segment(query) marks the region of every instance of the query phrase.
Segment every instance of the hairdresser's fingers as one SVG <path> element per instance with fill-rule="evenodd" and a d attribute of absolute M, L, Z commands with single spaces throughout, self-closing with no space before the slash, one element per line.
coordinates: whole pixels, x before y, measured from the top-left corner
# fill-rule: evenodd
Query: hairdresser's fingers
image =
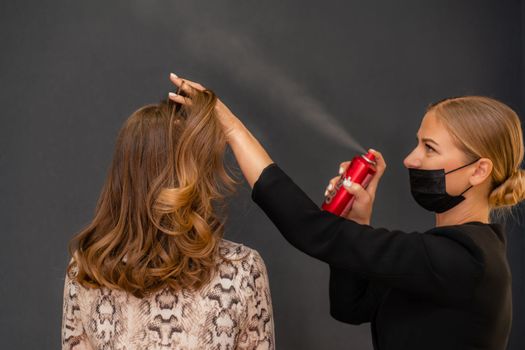
<path fill-rule="evenodd" d="M 177 87 L 177 93 L 187 95 L 185 96 L 189 97 L 193 96 L 195 92 L 195 88 L 193 86 L 183 79 L 179 78 L 174 78 L 170 77 L 170 79 Z"/>
<path fill-rule="evenodd" d="M 190 85 L 192 87 L 198 90 L 203 91 L 207 89 L 204 86 L 199 83 L 195 82 L 185 78 L 179 78 L 181 79 L 186 83 Z M 178 77 L 175 74 L 171 73 L 172 74 L 176 77 L 174 78 Z"/>
<path fill-rule="evenodd" d="M 352 162 L 350 161 L 345 161 L 340 164 L 339 173 L 340 174 L 341 174 L 346 171 L 346 170 L 350 164 Z"/>
<path fill-rule="evenodd" d="M 196 89 L 202 91 L 206 90 L 206 88 L 202 85 L 199 83 L 195 82 L 185 79 L 183 80 L 186 82 Z"/>
<path fill-rule="evenodd" d="M 189 84 L 187 80 L 178 77 L 174 77 L 170 75 L 170 79 L 177 87 L 177 93 L 191 98 L 195 93 L 196 89 L 190 84 Z"/>
<path fill-rule="evenodd" d="M 194 82 L 190 80 L 179 77 L 173 73 L 170 73 L 170 80 L 180 89 L 186 93 L 190 96 L 194 93 L 193 89 L 196 89 L 201 91 L 205 90 L 205 87 L 198 83 Z"/>
<path fill-rule="evenodd" d="M 333 178 L 329 181 L 329 185 L 326 188 L 325 192 L 325 196 L 328 195 L 329 192 L 335 189 L 337 183 L 340 179 L 340 176 L 338 176 Z"/>
<path fill-rule="evenodd" d="M 372 197 L 370 195 L 360 184 L 351 182 L 349 181 L 344 181 L 343 184 L 344 188 L 351 194 L 355 196 L 355 201 L 362 205 L 366 205 L 372 201 Z"/>
<path fill-rule="evenodd" d="M 372 179 L 367 187 L 367 189 L 373 199 L 374 197 L 375 199 L 375 195 L 380 179 L 384 173 L 386 169 L 386 163 L 381 153 L 375 150 L 371 149 L 369 151 L 373 153 L 375 157 L 376 163 L 376 173 L 372 178 Z"/>
<path fill-rule="evenodd" d="M 192 102 L 190 98 L 182 96 L 178 94 L 171 92 L 169 92 L 168 97 L 175 102 L 188 106 L 192 106 Z"/>

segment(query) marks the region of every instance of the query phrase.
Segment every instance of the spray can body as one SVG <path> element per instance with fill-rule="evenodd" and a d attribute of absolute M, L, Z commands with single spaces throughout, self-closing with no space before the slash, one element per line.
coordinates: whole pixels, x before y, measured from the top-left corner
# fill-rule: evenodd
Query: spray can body
<path fill-rule="evenodd" d="M 341 176 L 337 182 L 334 189 L 326 196 L 321 208 L 339 216 L 346 216 L 352 207 L 355 197 L 346 190 L 343 185 L 344 180 L 346 179 L 359 184 L 364 188 L 366 188 L 376 172 L 375 165 L 375 157 L 370 151 L 365 155 L 358 155 L 354 157 L 344 173 Z"/>

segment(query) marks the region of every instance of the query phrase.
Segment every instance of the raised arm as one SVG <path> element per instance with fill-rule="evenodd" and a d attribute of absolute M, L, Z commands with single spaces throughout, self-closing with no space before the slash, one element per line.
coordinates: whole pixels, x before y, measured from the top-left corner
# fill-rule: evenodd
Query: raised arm
<path fill-rule="evenodd" d="M 232 150 L 242 172 L 248 183 L 252 188 L 264 168 L 273 162 L 269 155 L 259 142 L 244 125 L 229 109 L 220 99 L 217 99 L 215 110 L 216 115 L 221 122 L 229 144 Z M 171 81 L 187 96 L 180 94 L 170 93 L 169 98 L 184 105 L 191 105 L 191 97 L 194 92 L 193 89 L 201 91 L 205 90 L 204 86 L 186 79 L 180 78 L 172 73 L 170 76 Z"/>
<path fill-rule="evenodd" d="M 257 139 L 220 99 L 217 99 L 215 107 L 215 115 L 220 122 L 229 144 L 233 151 L 236 159 L 243 174 L 252 189 L 255 183 L 260 176 L 264 168 L 273 163 L 272 159 Z M 354 203 L 352 209 L 348 214 L 346 218 L 362 224 L 369 224 L 377 186 L 386 168 L 386 164 L 380 152 L 371 149 L 368 151 L 373 153 L 377 161 L 376 173 L 365 190 L 360 184 L 354 183 L 344 183 L 345 189 L 354 196 Z M 178 103 L 188 106 L 192 106 L 192 97 L 197 91 L 205 91 L 206 89 L 201 84 L 179 77 L 172 73 L 170 76 L 171 81 L 177 86 L 179 94 L 173 93 L 169 93 L 169 98 Z M 340 172 L 344 171 L 350 162 L 342 162 Z M 331 182 L 331 188 L 340 177 L 335 177 Z"/>
<path fill-rule="evenodd" d="M 424 293 L 444 296 L 456 293 L 470 293 L 483 270 L 483 258 L 478 248 L 468 235 L 454 227 L 442 227 L 433 229 L 424 233 L 377 228 L 340 217 L 319 208 L 293 181 L 277 164 L 273 163 L 263 170 L 252 191 L 252 198 L 265 213 L 289 242 L 300 250 L 337 268 L 361 274 L 365 278 L 383 283 L 388 286 Z"/>

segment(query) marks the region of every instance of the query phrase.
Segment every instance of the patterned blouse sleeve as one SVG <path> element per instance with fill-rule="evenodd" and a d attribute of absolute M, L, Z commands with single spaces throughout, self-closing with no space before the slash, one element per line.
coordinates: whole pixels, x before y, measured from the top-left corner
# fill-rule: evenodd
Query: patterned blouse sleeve
<path fill-rule="evenodd" d="M 78 293 L 78 284 L 71 278 L 69 274 L 74 274 L 76 270 L 73 268 L 70 273 L 65 274 L 65 278 L 63 296 L 63 307 L 61 333 L 61 338 L 62 350 L 93 350 L 87 338 L 80 315 L 80 309 Z"/>
<path fill-rule="evenodd" d="M 269 280 L 266 268 L 263 259 L 257 251 L 252 250 L 249 269 L 250 273 L 246 283 L 248 292 L 246 300 L 247 306 L 247 316 L 240 333 L 238 349 L 250 349 L 271 350 L 275 349 L 274 324 L 271 295 L 269 285 Z"/>

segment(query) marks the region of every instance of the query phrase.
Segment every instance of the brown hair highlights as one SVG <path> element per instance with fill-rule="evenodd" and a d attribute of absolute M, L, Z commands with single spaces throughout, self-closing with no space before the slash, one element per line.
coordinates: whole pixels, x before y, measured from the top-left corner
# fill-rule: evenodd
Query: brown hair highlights
<path fill-rule="evenodd" d="M 521 122 L 515 111 L 505 104 L 492 98 L 480 96 L 466 96 L 445 99 L 429 106 L 426 112 L 433 111 L 440 121 L 442 121 L 456 143 L 465 153 L 468 159 L 474 160 L 480 157 L 488 158 L 492 161 L 493 167 L 491 178 L 491 189 L 488 200 L 491 210 L 501 208 L 509 208 L 525 199 L 525 175 L 521 165 L 524 155 L 524 149 Z"/>
<path fill-rule="evenodd" d="M 195 91 L 191 107 L 181 106 L 170 100 L 144 106 L 135 111 L 125 122 L 119 133 L 111 166 L 96 207 L 94 219 L 71 240 L 68 250 L 75 260 L 68 267 L 68 274 L 75 265 L 79 268 L 75 279 L 85 287 L 105 287 L 124 290 L 140 298 L 167 285 L 176 290 L 183 288 L 199 288 L 210 279 L 215 270 L 218 242 L 223 235 L 224 221 L 224 198 L 233 192 L 238 182 L 228 174 L 224 165 L 225 137 L 214 111 L 216 96 L 211 90 L 201 92 Z"/>

